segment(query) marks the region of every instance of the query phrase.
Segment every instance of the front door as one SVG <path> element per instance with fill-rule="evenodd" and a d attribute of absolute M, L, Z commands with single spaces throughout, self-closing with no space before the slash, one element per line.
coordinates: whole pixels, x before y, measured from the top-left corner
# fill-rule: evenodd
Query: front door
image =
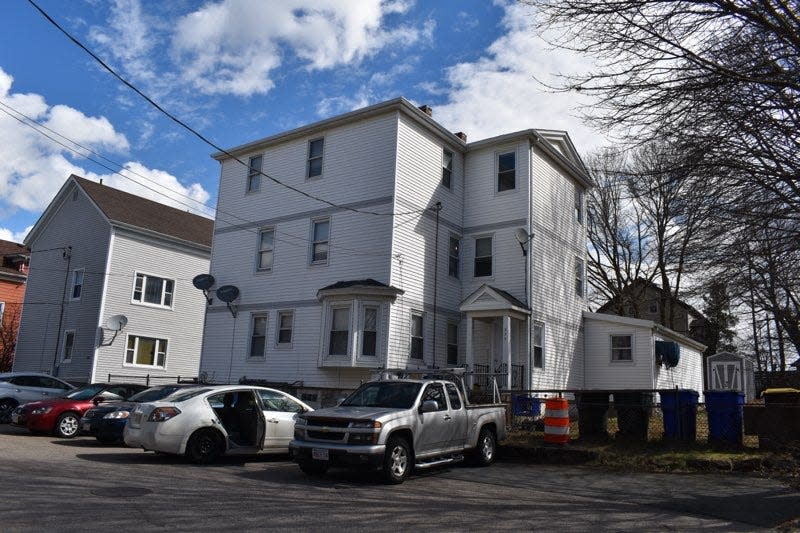
<path fill-rule="evenodd" d="M 455 384 L 450 383 L 445 384 L 449 405 L 449 411 L 451 418 L 447 431 L 445 447 L 450 450 L 462 450 L 466 444 L 467 425 L 468 417 L 467 412 L 460 395 Z"/>
<path fill-rule="evenodd" d="M 306 411 L 304 407 L 288 396 L 277 391 L 267 390 L 258 390 L 261 401 L 266 427 L 263 445 L 265 450 L 288 450 L 288 446 L 293 437 L 295 421 L 297 415 Z"/>

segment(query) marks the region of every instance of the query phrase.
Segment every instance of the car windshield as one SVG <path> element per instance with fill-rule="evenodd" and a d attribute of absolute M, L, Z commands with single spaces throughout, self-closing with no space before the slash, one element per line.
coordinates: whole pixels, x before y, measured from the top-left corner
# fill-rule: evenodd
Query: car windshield
<path fill-rule="evenodd" d="M 188 390 L 185 392 L 174 394 L 168 399 L 173 402 L 182 402 L 188 400 L 197 396 L 204 393 L 212 391 L 214 389 L 206 388 L 194 388 Z"/>
<path fill-rule="evenodd" d="M 375 407 L 407 409 L 412 407 L 421 387 L 421 383 L 383 381 L 379 382 L 368 383 L 363 385 L 342 402 L 341 406 L 352 406 Z"/>
<path fill-rule="evenodd" d="M 64 395 L 63 397 L 74 400 L 87 400 L 92 398 L 96 395 L 104 390 L 106 388 L 102 385 L 86 385 L 86 386 L 75 389 Z"/>
<path fill-rule="evenodd" d="M 165 398 L 180 390 L 186 388 L 176 385 L 170 386 L 162 386 L 150 388 L 140 392 L 130 397 L 128 401 L 143 403 L 157 401 Z"/>

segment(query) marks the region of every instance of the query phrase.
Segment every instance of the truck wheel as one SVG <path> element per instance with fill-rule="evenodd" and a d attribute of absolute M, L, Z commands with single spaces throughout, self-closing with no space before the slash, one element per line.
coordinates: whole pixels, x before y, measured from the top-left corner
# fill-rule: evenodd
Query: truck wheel
<path fill-rule="evenodd" d="M 385 481 L 390 484 L 401 484 L 407 476 L 411 467 L 411 455 L 409 446 L 406 440 L 400 437 L 391 437 L 387 443 L 386 448 L 383 466 L 383 470 Z"/>
<path fill-rule="evenodd" d="M 299 460 L 298 464 L 302 472 L 310 476 L 320 476 L 326 473 L 328 469 L 329 465 L 326 461 L 303 459 L 305 460 Z"/>
<path fill-rule="evenodd" d="M 483 427 L 480 432 L 478 439 L 476 448 L 474 452 L 474 462 L 479 466 L 488 466 L 494 462 L 496 454 L 496 439 L 493 431 L 487 427 Z"/>

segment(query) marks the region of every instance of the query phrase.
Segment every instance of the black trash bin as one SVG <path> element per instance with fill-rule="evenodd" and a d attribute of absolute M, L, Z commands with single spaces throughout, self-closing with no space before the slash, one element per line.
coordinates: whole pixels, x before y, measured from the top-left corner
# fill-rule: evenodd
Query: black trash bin
<path fill-rule="evenodd" d="M 664 429 L 664 438 L 668 440 L 676 440 L 684 442 L 696 442 L 696 415 L 699 393 L 693 390 L 685 389 L 671 389 L 659 391 Z"/>
<path fill-rule="evenodd" d="M 603 439 L 608 437 L 608 430 L 607 426 L 609 402 L 609 392 L 580 392 L 576 394 L 576 400 L 578 408 L 579 435 L 581 439 Z"/>
<path fill-rule="evenodd" d="M 646 442 L 648 437 L 648 430 L 650 414 L 652 409 L 652 393 L 648 391 L 625 390 L 627 391 L 614 391 L 614 406 L 617 412 L 618 428 L 617 438 Z"/>

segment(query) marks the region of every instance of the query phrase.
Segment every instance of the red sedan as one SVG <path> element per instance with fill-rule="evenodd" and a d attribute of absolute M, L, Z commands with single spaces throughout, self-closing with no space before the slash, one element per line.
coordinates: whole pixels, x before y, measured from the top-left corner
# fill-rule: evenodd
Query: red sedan
<path fill-rule="evenodd" d="M 71 438 L 78 434 L 80 417 L 88 410 L 101 402 L 126 400 L 131 396 L 147 388 L 144 384 L 120 384 L 100 383 L 87 385 L 71 391 L 62 397 L 23 404 L 12 411 L 11 416 L 11 423 L 18 426 L 26 427 L 33 432 L 52 433 L 57 436 L 65 438 Z"/>

